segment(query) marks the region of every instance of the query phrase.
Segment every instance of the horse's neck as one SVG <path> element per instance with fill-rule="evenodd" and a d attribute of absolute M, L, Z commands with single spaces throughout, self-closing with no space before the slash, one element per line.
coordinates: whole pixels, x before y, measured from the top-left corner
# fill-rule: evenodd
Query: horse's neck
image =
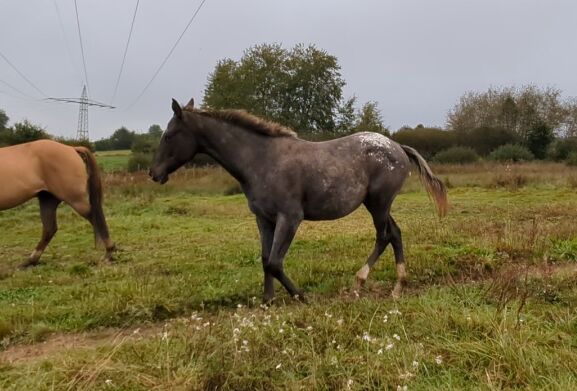
<path fill-rule="evenodd" d="M 202 147 L 203 151 L 216 160 L 219 164 L 242 184 L 246 183 L 259 173 L 255 172 L 266 162 L 265 155 L 268 151 L 268 145 L 273 141 L 271 137 L 264 137 L 251 132 L 234 125 L 228 124 L 222 124 L 213 120 L 204 130 L 202 140 Z"/>

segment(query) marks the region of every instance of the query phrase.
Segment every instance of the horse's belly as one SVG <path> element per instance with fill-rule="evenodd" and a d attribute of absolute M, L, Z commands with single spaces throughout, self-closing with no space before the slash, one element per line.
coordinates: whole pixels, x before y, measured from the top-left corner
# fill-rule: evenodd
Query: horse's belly
<path fill-rule="evenodd" d="M 344 217 L 358 208 L 363 201 L 366 195 L 365 189 L 357 189 L 350 191 L 329 191 L 323 194 L 308 198 L 303 206 L 304 212 L 304 218 L 307 220 L 332 220 Z"/>
<path fill-rule="evenodd" d="M 3 185 L 0 189 L 0 210 L 10 209 L 19 205 L 27 201 L 36 196 L 37 193 L 42 190 L 42 184 L 38 179 L 20 170 L 9 170 L 6 168 L 0 170 L 0 175 Z"/>

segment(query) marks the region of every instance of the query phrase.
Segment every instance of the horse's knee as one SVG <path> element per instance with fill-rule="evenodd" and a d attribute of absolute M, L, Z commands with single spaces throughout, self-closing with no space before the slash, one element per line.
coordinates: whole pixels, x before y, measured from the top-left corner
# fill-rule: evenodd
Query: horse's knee
<path fill-rule="evenodd" d="M 265 273 L 269 274 L 278 279 L 279 277 L 283 275 L 283 269 L 282 265 L 277 263 L 272 262 L 268 262 L 263 265 Z"/>

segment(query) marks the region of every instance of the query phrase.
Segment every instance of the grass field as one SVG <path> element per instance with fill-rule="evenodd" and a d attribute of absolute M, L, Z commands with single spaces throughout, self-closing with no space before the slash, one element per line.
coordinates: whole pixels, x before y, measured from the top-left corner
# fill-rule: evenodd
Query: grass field
<path fill-rule="evenodd" d="M 393 214 L 402 230 L 410 282 L 402 299 L 394 302 L 389 295 L 395 279 L 392 251 L 388 248 L 361 291 L 354 291 L 354 276 L 372 249 L 374 232 L 367 212 L 363 208 L 340 221 L 303 223 L 286 259 L 286 272 L 308 295 L 308 305 L 295 302 L 277 284 L 277 301 L 270 307 L 261 307 L 262 277 L 256 224 L 236 183 L 220 169 L 191 169 L 177 173 L 164 187 L 147 181 L 145 174 L 106 173 L 106 192 L 105 208 L 113 238 L 119 245 L 115 265 L 94 264 L 103 254 L 94 247 L 89 225 L 66 207 L 59 208 L 59 231 L 38 267 L 24 271 L 14 271 L 38 241 L 41 227 L 35 202 L 0 213 L 0 390 L 205 390 L 286 390 L 313 389 L 346 390 L 577 389 L 577 169 L 555 164 L 502 166 L 489 164 L 460 167 L 441 166 L 433 168 L 449 186 L 450 215 L 440 221 L 415 176 L 411 177 L 393 207 Z"/>
<path fill-rule="evenodd" d="M 128 162 L 130 158 L 131 154 L 131 150 L 118 150 L 114 151 L 102 151 L 96 152 L 96 158 L 99 165 L 104 172 L 117 172 L 126 170 Z"/>

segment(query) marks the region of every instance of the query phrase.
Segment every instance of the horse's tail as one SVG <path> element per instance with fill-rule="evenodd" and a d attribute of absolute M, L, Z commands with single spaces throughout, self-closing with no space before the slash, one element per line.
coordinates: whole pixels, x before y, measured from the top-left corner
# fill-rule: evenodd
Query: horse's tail
<path fill-rule="evenodd" d="M 90 220 L 93 224 L 96 241 L 106 243 L 109 241 L 109 232 L 102 206 L 103 196 L 102 184 L 99 167 L 94 156 L 90 150 L 85 147 L 79 146 L 74 148 L 84 161 L 86 165 L 88 176 L 88 188 L 90 208 Z"/>
<path fill-rule="evenodd" d="M 440 217 L 443 217 L 447 212 L 448 204 L 446 188 L 442 181 L 436 177 L 423 157 L 412 147 L 401 145 L 402 148 L 409 158 L 411 162 L 417 166 L 418 168 L 421 180 L 425 187 L 428 193 L 432 197 Z"/>

